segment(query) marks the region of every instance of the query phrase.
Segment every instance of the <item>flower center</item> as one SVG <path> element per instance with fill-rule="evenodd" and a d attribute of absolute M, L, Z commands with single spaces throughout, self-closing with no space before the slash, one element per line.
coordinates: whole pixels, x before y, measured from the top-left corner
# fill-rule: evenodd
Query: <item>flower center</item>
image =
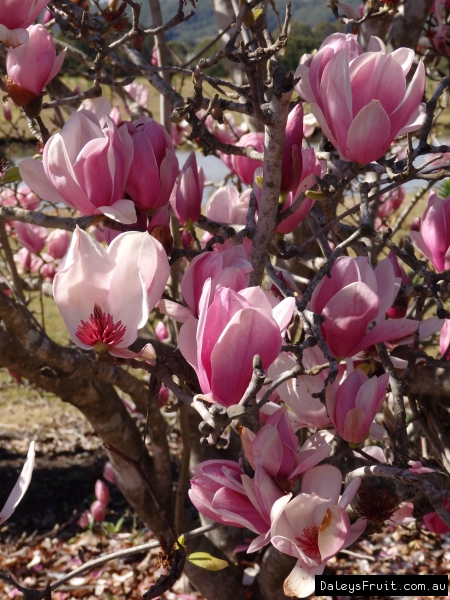
<path fill-rule="evenodd" d="M 303 530 L 303 534 L 301 537 L 297 537 L 296 540 L 298 545 L 305 555 L 314 560 L 321 561 L 321 556 L 318 544 L 319 526 L 312 526 Z"/>
<path fill-rule="evenodd" d="M 108 346 L 117 346 L 123 339 L 126 329 L 120 320 L 114 323 L 112 315 L 104 313 L 98 303 L 95 303 L 93 312 L 89 317 L 87 322 L 81 320 L 81 324 L 77 327 L 76 336 L 81 342 L 89 346 L 94 346 L 99 343 L 105 344 Z"/>

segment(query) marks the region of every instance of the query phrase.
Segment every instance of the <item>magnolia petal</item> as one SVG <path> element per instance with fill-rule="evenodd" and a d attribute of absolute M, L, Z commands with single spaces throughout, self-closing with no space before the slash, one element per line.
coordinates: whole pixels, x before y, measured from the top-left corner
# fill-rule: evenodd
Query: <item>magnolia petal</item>
<path fill-rule="evenodd" d="M 162 299 L 157 304 L 158 309 L 164 314 L 172 318 L 178 322 L 185 323 L 189 318 L 193 316 L 192 311 L 188 308 L 176 302 L 168 300 Z"/>
<path fill-rule="evenodd" d="M 35 452 L 34 441 L 30 443 L 26 461 L 23 467 L 19 478 L 16 483 L 0 513 L 0 524 L 6 521 L 14 512 L 17 506 L 23 497 L 29 486 L 31 479 L 35 461 Z"/>
<path fill-rule="evenodd" d="M 101 213 L 113 220 L 125 224 L 131 224 L 136 223 L 137 219 L 135 206 L 132 200 L 126 199 L 120 199 L 111 206 L 99 206 L 96 211 Z"/>
<path fill-rule="evenodd" d="M 20 162 L 18 166 L 20 174 L 23 180 L 39 197 L 55 204 L 66 203 L 65 201 L 53 185 L 47 176 L 41 161 L 31 158 L 25 158 Z"/>
<path fill-rule="evenodd" d="M 284 582 L 283 590 L 286 595 L 293 598 L 303 598 L 309 596 L 314 593 L 315 587 L 315 576 L 323 573 L 325 567 L 325 563 L 318 565 L 308 566 L 299 558 L 294 568 Z"/>
<path fill-rule="evenodd" d="M 332 506 L 327 509 L 320 527 L 318 538 L 318 544 L 322 560 L 326 561 L 337 553 L 344 546 L 350 526 L 349 520 L 345 512 L 345 509 L 340 506 Z"/>

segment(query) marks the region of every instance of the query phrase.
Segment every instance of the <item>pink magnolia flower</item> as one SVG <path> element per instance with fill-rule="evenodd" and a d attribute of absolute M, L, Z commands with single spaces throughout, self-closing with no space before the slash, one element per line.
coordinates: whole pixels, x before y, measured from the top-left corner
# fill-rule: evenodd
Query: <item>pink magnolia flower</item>
<path fill-rule="evenodd" d="M 283 494 L 281 490 L 262 468 L 258 468 L 253 479 L 244 474 L 236 462 L 225 460 L 210 460 L 197 465 L 192 469 L 193 473 L 189 495 L 194 505 L 201 514 L 217 522 L 238 527 L 245 527 L 258 534 L 249 547 L 247 552 L 253 552 L 261 548 L 269 542 L 270 528 L 270 512 L 273 505 Z"/>
<path fill-rule="evenodd" d="M 396 344 L 409 343 L 409 337 L 418 329 L 421 340 L 442 328 L 443 320 L 433 317 L 420 322 L 407 319 L 395 319 L 386 321 L 386 312 L 391 307 L 398 292 L 401 279 L 396 277 L 391 261 L 387 258 L 381 261 L 374 270 L 370 266 L 366 257 L 338 257 L 330 272 L 330 277 L 324 277 L 314 291 L 310 303 L 311 309 L 325 318 L 322 328 L 322 332 L 332 353 L 337 357 L 350 357 L 375 344 L 382 342 L 395 341 Z M 377 325 L 368 332 L 368 326 L 374 319 Z"/>
<path fill-rule="evenodd" d="M 20 0 L 20 3 L 15 0 L 0 0 L 0 41 L 7 45 L 15 47 L 28 41 L 28 33 L 26 29 L 39 15 L 51 0 Z"/>
<path fill-rule="evenodd" d="M 122 120 L 120 116 L 120 112 L 117 107 L 113 108 L 109 99 L 102 95 L 101 97 L 84 100 L 81 104 L 79 110 L 86 110 L 95 114 L 102 128 L 106 126 L 106 117 L 109 116 L 118 127 L 121 124 Z"/>
<path fill-rule="evenodd" d="M 331 420 L 324 405 L 319 398 L 311 396 L 315 393 L 320 393 L 324 387 L 326 378 L 328 374 L 328 368 L 313 376 L 302 375 L 294 379 L 289 379 L 278 387 L 278 392 L 285 403 L 295 413 L 297 423 L 299 427 L 325 428 L 331 424 Z M 296 362 L 291 356 L 282 352 L 269 368 L 268 373 L 269 377 L 276 379 L 294 367 Z M 302 361 L 306 370 L 319 365 L 325 365 L 327 361 L 319 348 L 315 346 L 304 351 Z"/>
<path fill-rule="evenodd" d="M 95 484 L 95 497 L 102 505 L 106 506 L 109 502 L 110 498 L 110 493 L 108 487 L 103 480 L 98 479 Z"/>
<path fill-rule="evenodd" d="M 210 196 L 206 206 L 206 216 L 211 220 L 222 223 L 245 225 L 248 206 L 249 194 L 240 196 L 236 187 L 229 184 L 219 188 Z"/>
<path fill-rule="evenodd" d="M 16 231 L 19 242 L 28 250 L 33 253 L 37 254 L 44 248 L 47 236 L 47 229 L 43 227 L 26 223 L 18 222 L 14 222 L 14 226 Z"/>
<path fill-rule="evenodd" d="M 255 171 L 258 167 L 262 167 L 263 163 L 247 157 L 238 155 L 232 155 L 231 160 L 231 168 L 236 173 L 243 183 L 248 185 L 252 185 Z M 264 152 L 264 134 L 259 132 L 256 133 L 253 132 L 243 135 L 235 145 L 238 147 L 254 147 L 257 152 Z"/>
<path fill-rule="evenodd" d="M 421 224 L 420 232 L 414 231 L 409 232 L 411 239 L 420 252 L 426 256 L 438 271 L 450 268 L 450 196 L 443 200 L 438 197 L 433 190 L 429 195 L 428 205 L 424 213 Z"/>
<path fill-rule="evenodd" d="M 4 101 L 3 104 L 3 111 L 4 117 L 6 121 L 11 122 L 12 120 L 12 114 L 11 107 L 8 101 Z"/>
<path fill-rule="evenodd" d="M 170 199 L 171 205 L 182 226 L 185 225 L 188 221 L 195 222 L 201 217 L 201 208 L 204 184 L 205 180 L 203 169 L 197 166 L 195 151 L 192 151 L 182 168 L 179 175 L 179 178 L 172 192 Z"/>
<path fill-rule="evenodd" d="M 35 461 L 35 443 L 31 441 L 26 460 L 19 477 L 13 489 L 7 499 L 5 504 L 0 512 L 0 524 L 2 524 L 11 517 L 24 495 L 30 483 Z"/>
<path fill-rule="evenodd" d="M 30 188 L 26 185 L 22 185 L 16 192 L 10 188 L 7 188 L 2 191 L 0 195 L 0 204 L 3 206 L 18 206 L 30 210 L 35 210 L 39 207 L 40 201 L 36 194 L 32 192 Z"/>
<path fill-rule="evenodd" d="M 133 82 L 125 87 L 124 85 L 124 90 L 127 91 L 130 96 L 137 104 L 143 108 L 147 108 L 149 97 L 149 90 L 145 85 L 136 83 L 137 82 Z"/>
<path fill-rule="evenodd" d="M 74 233 L 64 267 L 56 274 L 53 286 L 54 298 L 74 343 L 85 350 L 94 348 L 101 353 L 109 352 L 115 356 L 127 358 L 137 356 L 126 348 L 135 341 L 139 330 L 147 322 L 149 311 L 156 305 L 162 294 L 170 272 L 167 257 L 161 245 L 147 233 L 129 232 L 119 235 L 106 250 L 85 232 L 77 228 Z M 154 351 L 150 344 L 140 354 L 145 358 L 154 356 Z"/>
<path fill-rule="evenodd" d="M 104 466 L 103 472 L 103 476 L 105 480 L 109 482 L 115 484 L 115 474 L 114 469 L 111 463 L 112 462 L 107 461 Z"/>
<path fill-rule="evenodd" d="M 47 249 L 49 254 L 55 259 L 62 259 L 65 255 L 68 249 L 70 242 L 70 238 L 69 233 L 65 230 L 55 229 L 48 235 L 47 240 Z"/>
<path fill-rule="evenodd" d="M 10 96 L 17 106 L 26 106 L 38 96 L 40 95 L 43 89 L 57 74 L 60 70 L 65 57 L 65 49 L 57 58 L 53 37 L 41 24 L 28 26 L 29 39 L 26 43 L 16 48 L 10 48 L 7 53 L 6 66 L 7 75 L 6 84 Z"/>
<path fill-rule="evenodd" d="M 159 304 L 160 310 L 180 322 L 186 322 L 191 316 L 198 317 L 200 301 L 205 282 L 211 278 L 211 290 L 209 302 L 212 301 L 215 291 L 221 287 L 226 287 L 238 292 L 247 287 L 252 266 L 248 259 L 245 249 L 241 246 L 235 246 L 223 252 L 207 252 L 197 256 L 191 262 L 182 279 L 181 286 L 181 292 L 185 301 L 189 308 L 167 300 L 162 300 Z"/>
<path fill-rule="evenodd" d="M 361 443 L 366 438 L 374 418 L 386 398 L 386 388 L 390 375 L 386 373 L 378 377 L 368 377 L 365 372 L 360 369 L 356 369 L 348 376 L 341 385 L 335 383 L 334 385 L 328 384 L 326 394 L 327 410 L 336 427 L 339 434 L 344 440 L 357 444 Z"/>
<path fill-rule="evenodd" d="M 438 515 L 435 511 L 424 515 L 424 523 L 427 529 L 432 532 L 441 535 L 448 533 L 450 529 Z M 450 514 L 450 503 L 446 498 L 442 499 L 442 503 L 449 514 Z"/>
<path fill-rule="evenodd" d="M 298 103 L 289 114 L 288 116 L 285 134 L 284 147 L 282 163 L 282 168 L 281 191 L 286 192 L 291 191 L 298 187 L 302 171 L 302 152 L 303 126 L 303 107 L 302 103 Z"/>
<path fill-rule="evenodd" d="M 281 213 L 290 208 L 300 195 L 317 183 L 315 177 L 322 177 L 326 170 L 326 161 L 319 161 L 312 147 L 307 149 L 301 149 L 301 169 L 299 181 L 297 187 L 288 194 Z M 307 215 L 315 202 L 310 198 L 305 198 L 294 213 L 279 223 L 275 231 L 284 234 L 291 233 L 303 220 Z"/>
<path fill-rule="evenodd" d="M 297 558 L 297 563 L 284 583 L 284 591 L 287 596 L 305 597 L 314 592 L 314 577 L 323 573 L 327 561 L 343 548 L 354 542 L 364 530 L 366 522 L 360 518 L 351 526 L 345 509 L 352 500 L 360 484 L 360 479 L 354 479 L 345 490 L 341 498 L 339 498 L 342 485 L 342 475 L 338 469 L 330 465 L 321 465 L 308 470 L 302 478 L 301 493 L 292 499 L 292 493 L 282 497 L 275 502 L 271 512 L 271 542 L 279 551 Z"/>
<path fill-rule="evenodd" d="M 29 273 L 38 273 L 43 265 L 43 260 L 27 249 L 28 248 L 22 247 L 14 256 L 15 261 L 18 267 L 19 272 L 24 274 Z"/>
<path fill-rule="evenodd" d="M 424 107 L 421 103 L 425 85 L 425 69 L 421 61 L 407 90 L 406 78 L 414 59 L 414 49 L 400 48 L 390 54 L 386 53 L 383 42 L 377 38 L 371 38 L 367 51 L 363 55 L 354 35 L 334 34 L 324 41 L 317 54 L 298 67 L 295 75 L 301 77 L 297 89 L 301 97 L 307 100 L 325 135 L 338 150 L 342 159 L 365 164 L 383 156 L 396 136 L 418 129 L 423 124 L 425 117 Z"/>
<path fill-rule="evenodd" d="M 380 203 L 377 210 L 377 216 L 380 218 L 388 218 L 393 212 L 399 208 L 403 201 L 405 197 L 405 192 L 402 186 L 400 186 L 388 194 L 383 194 L 380 198 Z"/>
<path fill-rule="evenodd" d="M 166 326 L 163 321 L 158 321 L 158 322 L 155 328 L 155 333 L 157 338 L 161 341 L 163 341 L 169 338 L 169 332 Z"/>
<path fill-rule="evenodd" d="M 439 342 L 440 350 L 443 357 L 450 343 L 450 320 L 446 319 L 444 324 L 440 332 L 440 338 Z M 450 360 L 450 351 L 447 356 L 447 360 Z"/>
<path fill-rule="evenodd" d="M 90 509 L 90 513 L 95 521 L 101 522 L 104 521 L 106 514 L 105 508 L 106 508 L 104 504 L 103 504 L 98 500 L 96 500 L 91 504 Z M 81 527 L 81 522 L 80 525 Z"/>
<path fill-rule="evenodd" d="M 125 188 L 138 207 L 145 210 L 160 208 L 167 204 L 174 186 L 178 172 L 178 162 L 172 142 L 164 127 L 149 117 L 142 117 L 132 123 L 127 123 L 134 147 L 134 157 Z"/>
<path fill-rule="evenodd" d="M 260 355 L 264 370 L 270 366 L 281 350 L 282 334 L 291 320 L 295 302 L 294 298 L 287 298 L 280 303 L 273 297 L 256 287 L 243 289 L 238 293 L 226 287 L 221 287 L 212 295 L 212 283 L 209 278 L 205 283 L 199 305 L 199 318 L 190 317 L 182 327 L 179 336 L 179 347 L 182 354 L 196 371 L 202 391 L 215 401 L 227 406 L 238 403 L 242 397 L 251 379 L 253 358 L 256 354 Z M 229 371 L 233 372 L 233 377 L 229 377 Z M 244 345 L 241 340 L 247 340 Z"/>
<path fill-rule="evenodd" d="M 391 262 L 393 266 L 395 277 L 401 279 L 401 284 L 405 285 L 409 284 L 409 279 L 405 271 L 399 262 L 395 254 L 390 251 L 388 255 L 388 258 Z M 394 307 L 389 308 L 386 313 L 389 318 L 394 319 L 404 318 L 406 316 L 409 299 L 405 298 L 401 303 L 401 304 Z"/>
<path fill-rule="evenodd" d="M 291 425 L 286 408 L 282 407 L 269 416 L 257 434 L 252 433 L 249 429 L 243 428 L 241 439 L 246 456 L 255 472 L 257 468 L 262 467 L 269 476 L 275 479 L 283 479 L 293 482 L 302 474 L 322 461 L 331 453 L 331 447 L 327 441 L 334 436 L 323 430 L 310 437 L 298 451 L 298 439 Z"/>
<path fill-rule="evenodd" d="M 23 179 L 40 197 L 55 203 L 65 202 L 85 215 L 102 214 L 126 224 L 135 223 L 136 213 L 133 201 L 124 199 L 124 188 L 133 158 L 133 142 L 124 124 L 118 129 L 110 118 L 106 117 L 107 125 L 102 131 L 98 120 L 92 112 L 82 110 L 72 114 L 60 132 L 49 139 L 44 148 L 43 163 L 35 159 L 27 158 L 19 162 L 19 169 Z"/>

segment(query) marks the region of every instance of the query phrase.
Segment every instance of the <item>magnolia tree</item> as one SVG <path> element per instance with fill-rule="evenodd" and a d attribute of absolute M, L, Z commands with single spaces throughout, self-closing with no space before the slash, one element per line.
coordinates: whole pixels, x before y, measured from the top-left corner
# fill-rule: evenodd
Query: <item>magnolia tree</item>
<path fill-rule="evenodd" d="M 133 0 L 88 3 L 65 0 L 0 0 L 5 138 L 17 136 L 26 122 L 39 150 L 14 165 L 2 160 L 0 223 L 1 255 L 0 366 L 79 408 L 102 439 L 111 461 L 108 472 L 142 520 L 162 540 L 126 551 L 127 555 L 160 545 L 165 573 L 143 597 L 160 597 L 184 572 L 207 600 L 247 597 L 249 583 L 255 598 L 305 597 L 314 592 L 314 578 L 339 551 L 387 524 L 415 523 L 439 534 L 450 532 L 450 323 L 446 305 L 450 292 L 450 147 L 436 141 L 448 101 L 449 3 L 442 0 L 368 1 L 358 9 L 333 0 L 330 8 L 340 27 L 311 54 L 300 56 L 296 73 L 285 72 L 281 58 L 289 39 L 291 8 L 287 3 L 283 22 L 273 35 L 267 28 L 267 6 L 256 1 L 214 1 L 223 46 L 208 58 L 197 55 L 183 66 L 164 35 L 193 17 L 197 0 L 179 0 L 177 14 L 163 23 L 158 0 L 149 0 L 154 28 L 145 30 L 140 21 L 141 4 Z M 29 310 L 32 298 L 52 296 L 72 341 L 63 347 L 50 338 L 40 317 Z M 27 598 L 47 598 L 72 577 L 111 559 L 108 555 L 83 565 L 42 590 L 30 590 L 2 573 Z M 229 172 L 221 184 L 206 181 L 195 150 L 220 157 Z M 177 420 L 183 449 L 177 481 L 173 481 L 168 429 Z M 30 480 L 34 448 L 0 518 L 9 517 Z M 110 495 L 100 481 L 90 513 L 79 520 L 102 519 Z M 233 548 L 244 546 L 253 569 L 245 574 L 233 558 Z M 153 119 L 147 107 L 149 94 L 160 95 L 161 123 Z M 123 400 L 124 394 L 146 418 L 142 432 Z M 230 66 L 230 77 L 213 77 L 207 71 L 222 61 Z M 141 49 L 147 36 L 155 37 L 155 49 L 147 61 Z M 193 150 L 180 170 L 176 148 L 183 145 Z M 86 79 L 85 92 L 75 88 L 74 71 Z M 179 92 L 181 77 L 191 82 Z"/>

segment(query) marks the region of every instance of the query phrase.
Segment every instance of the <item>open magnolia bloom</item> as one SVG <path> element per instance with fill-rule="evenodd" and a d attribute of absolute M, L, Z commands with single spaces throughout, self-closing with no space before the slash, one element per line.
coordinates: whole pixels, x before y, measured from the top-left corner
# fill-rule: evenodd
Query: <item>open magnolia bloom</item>
<path fill-rule="evenodd" d="M 0 525 L 6 521 L 14 512 L 17 506 L 20 502 L 29 486 L 31 479 L 35 461 L 35 453 L 34 442 L 31 442 L 29 448 L 26 461 L 23 467 L 20 475 L 11 493 L 7 499 L 5 504 L 0 512 Z"/>
<path fill-rule="evenodd" d="M 190 317 L 181 328 L 179 336 L 179 347 L 182 354 L 196 371 L 203 394 L 209 395 L 211 402 L 218 402 L 226 406 L 239 403 L 252 377 L 254 355 L 259 354 L 264 370 L 269 367 L 281 351 L 282 335 L 291 320 L 295 303 L 295 298 L 287 298 L 280 302 L 273 295 L 264 293 L 259 287 L 252 287 L 236 292 L 227 287 L 220 287 L 212 294 L 212 282 L 209 278 L 204 285 L 199 304 L 199 318 Z"/>
<path fill-rule="evenodd" d="M 93 348 L 99 353 L 107 353 L 124 358 L 141 357 L 147 360 L 156 358 L 150 343 L 137 355 L 126 348 L 137 339 L 138 330 L 145 325 L 150 311 L 160 299 L 169 276 L 170 270 L 166 254 L 161 244 L 146 232 L 128 232 L 118 235 L 106 250 L 88 234 L 76 227 L 64 266 L 55 277 L 53 286 L 54 298 L 74 343 L 85 350 Z"/>
<path fill-rule="evenodd" d="M 292 499 L 292 494 L 282 497 L 274 503 L 271 513 L 271 543 L 279 550 L 298 559 L 294 568 L 284 583 L 284 593 L 291 597 L 305 597 L 314 592 L 315 576 L 322 574 L 327 561 L 343 548 L 354 542 L 365 529 L 366 521 L 360 518 L 351 526 L 345 509 L 352 500 L 360 485 L 360 479 L 354 479 L 347 487 L 341 497 L 342 473 L 333 465 L 321 465 L 310 469 L 303 476 L 300 493 Z"/>
<path fill-rule="evenodd" d="M 410 343 L 410 338 L 417 329 L 421 340 L 440 330 L 445 321 L 434 316 L 421 322 L 408 319 L 398 319 L 386 320 L 386 314 L 396 298 L 402 279 L 395 276 L 394 267 L 388 258 L 381 261 L 373 270 L 366 257 L 338 257 L 330 272 L 330 277 L 324 277 L 314 291 L 309 305 L 310 309 L 326 318 L 321 328 L 324 338 L 335 357 L 351 357 L 376 344 L 383 342 L 394 342 L 398 344 Z M 374 328 L 368 329 L 373 320 L 376 324 Z"/>
<path fill-rule="evenodd" d="M 294 75 L 302 77 L 296 88 L 300 96 L 311 104 L 311 109 L 326 136 L 339 152 L 341 159 L 365 164 L 383 156 L 396 136 L 419 129 L 426 118 L 422 98 L 425 87 L 425 66 L 420 62 L 407 89 L 406 77 L 412 66 L 414 58 L 414 49 L 400 48 L 391 53 L 387 53 L 383 41 L 373 36 L 368 44 L 368 52 L 363 53 L 354 35 L 337 33 L 326 38 L 315 56 L 305 56 Z"/>
<path fill-rule="evenodd" d="M 0 0 L 0 42 L 8 46 L 16 47 L 27 42 L 29 38 L 28 32 L 26 28 L 31 25 L 51 0 Z"/>
<path fill-rule="evenodd" d="M 106 126 L 102 129 L 96 116 L 91 111 L 81 110 L 72 114 L 60 132 L 51 137 L 45 145 L 42 162 L 31 158 L 26 158 L 20 162 L 19 169 L 23 179 L 31 189 L 43 199 L 56 203 L 66 203 L 75 208 L 85 215 L 103 214 L 112 219 L 127 224 L 135 223 L 137 218 L 133 201 L 124 198 L 124 191 L 134 153 L 133 142 L 125 123 L 118 128 L 112 120 L 106 116 Z"/>

